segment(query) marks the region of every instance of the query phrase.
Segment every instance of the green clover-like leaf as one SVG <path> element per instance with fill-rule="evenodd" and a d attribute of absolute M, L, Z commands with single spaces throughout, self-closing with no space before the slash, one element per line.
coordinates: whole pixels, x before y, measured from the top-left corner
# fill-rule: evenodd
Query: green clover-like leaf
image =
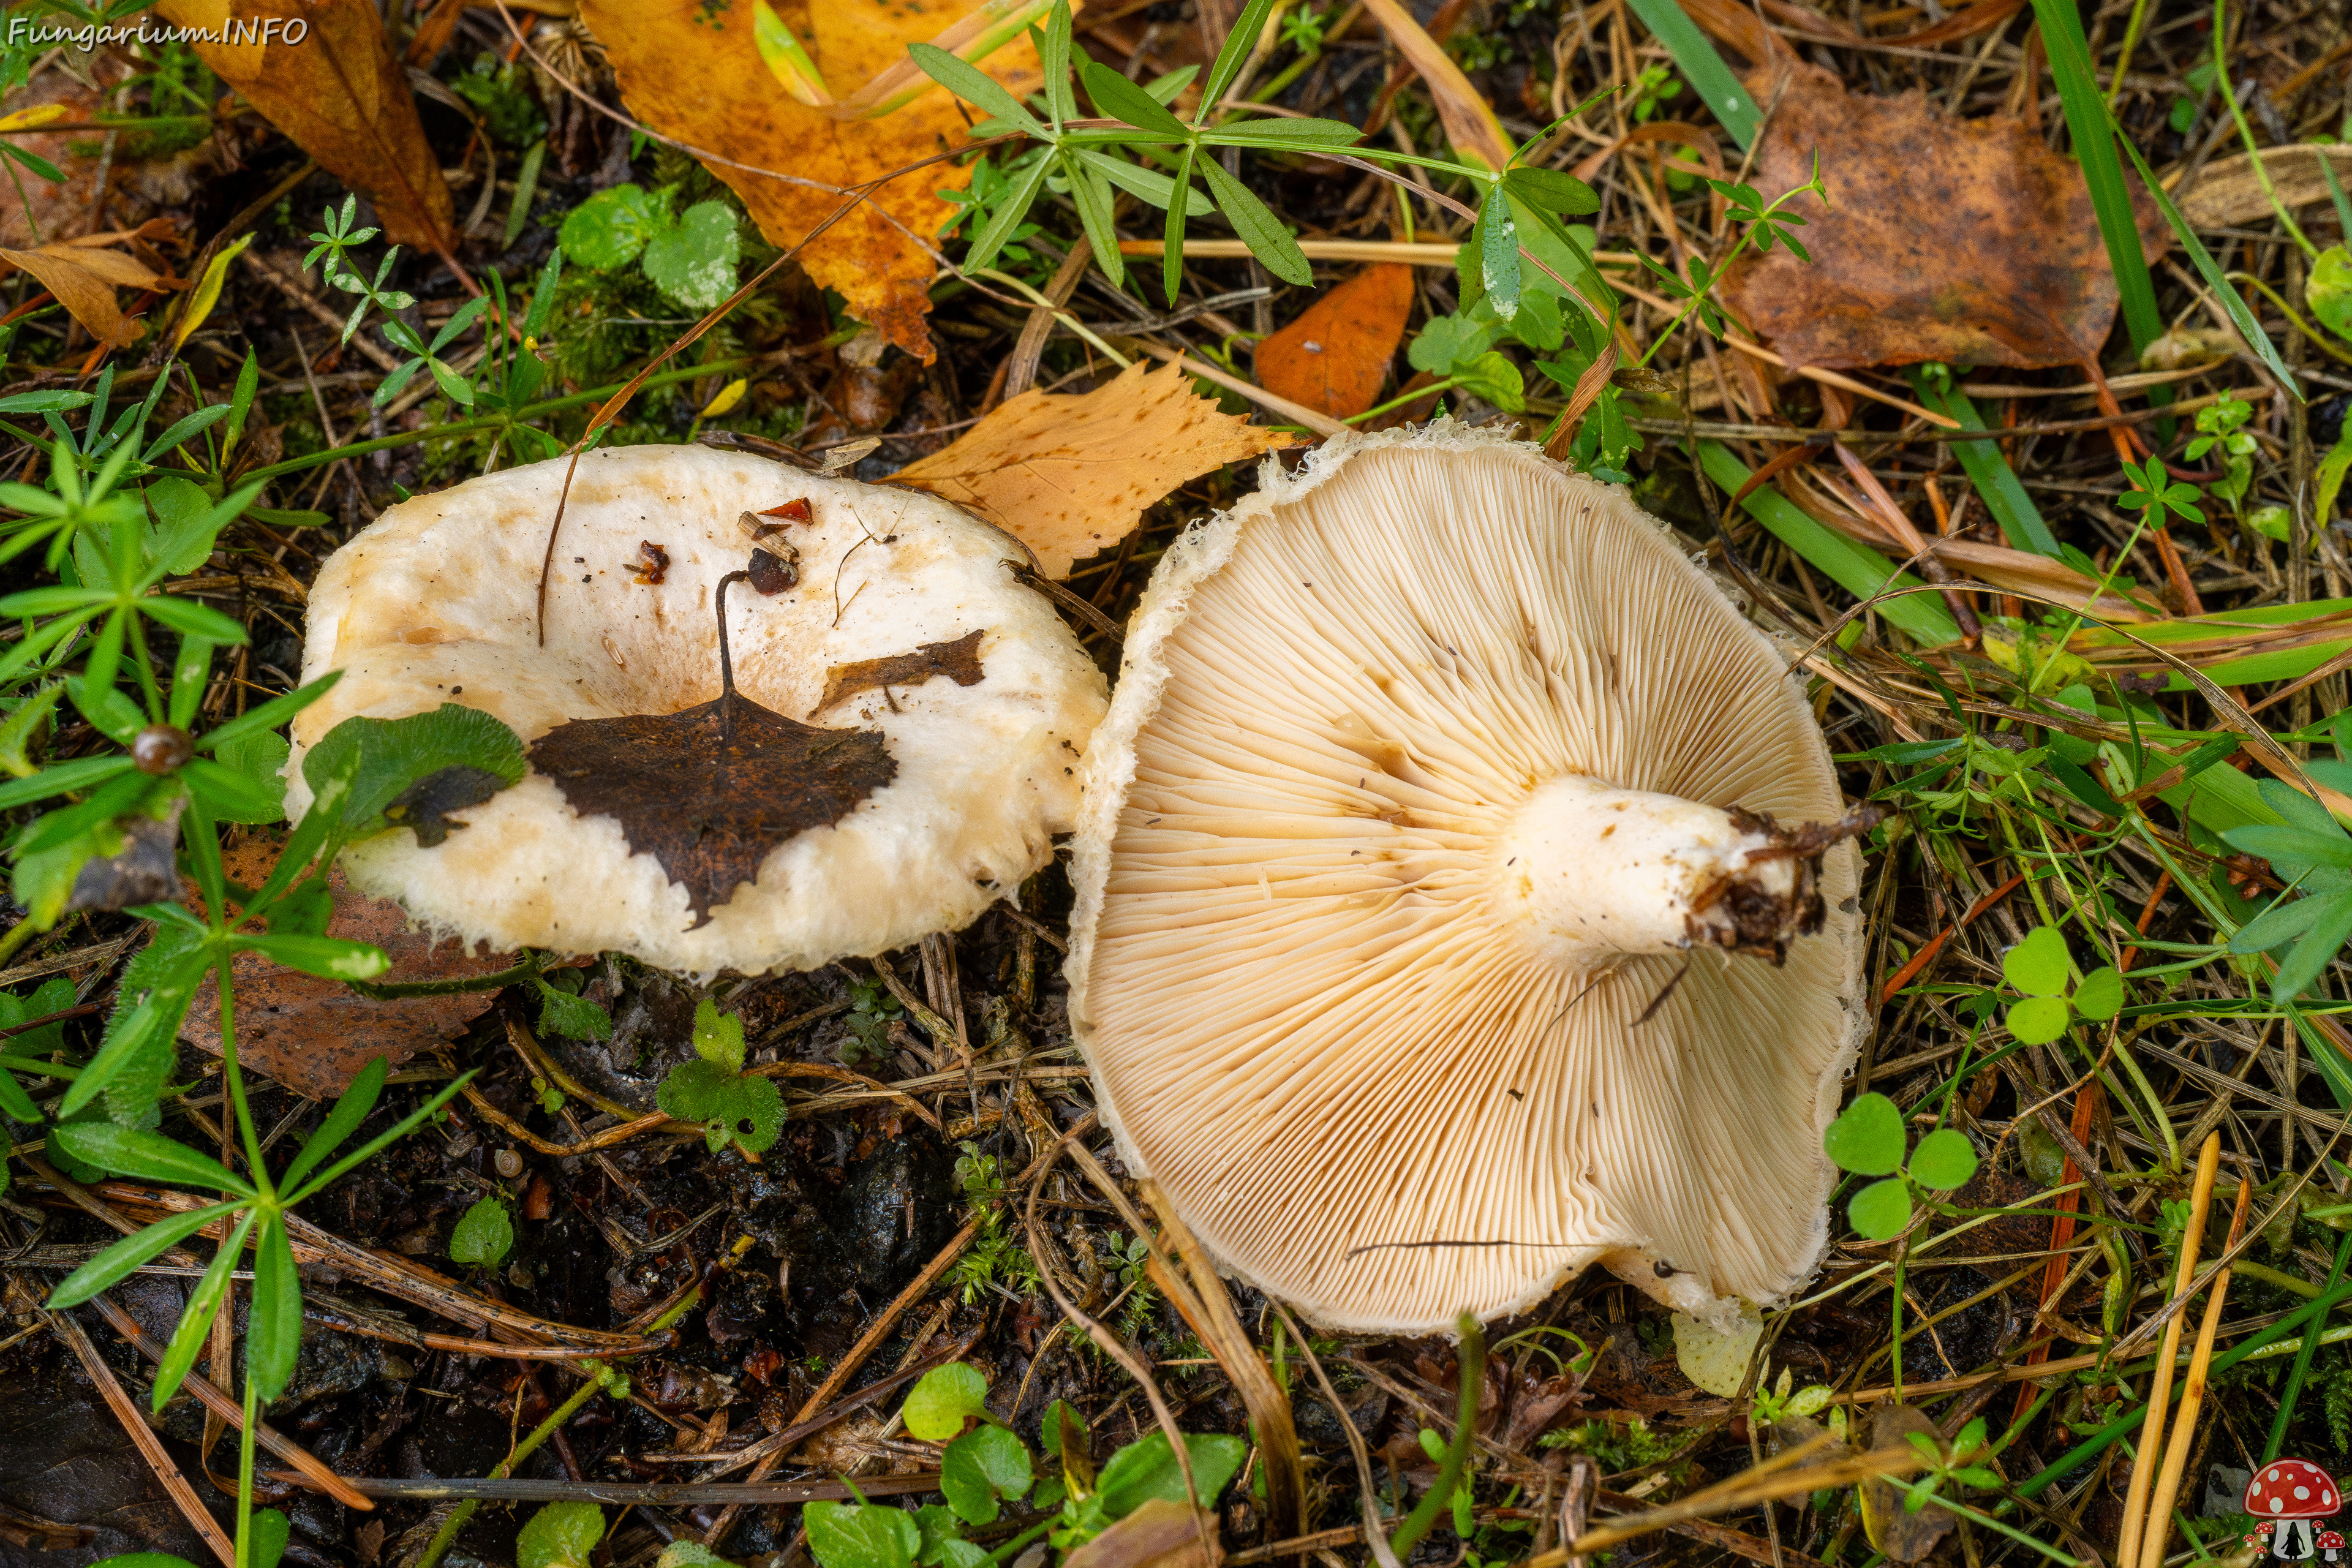
<path fill-rule="evenodd" d="M 1910 1175 L 1923 1186 L 1933 1191 L 1948 1191 L 1964 1185 L 1974 1174 L 1979 1163 L 1975 1149 L 1965 1134 L 1955 1129 L 1946 1128 L 1930 1133 L 1920 1141 L 1913 1152 L 1907 1166 Z"/>
<path fill-rule="evenodd" d="M 1900 1234 L 1909 1223 L 1914 1210 L 1906 1184 L 1899 1178 L 1890 1178 L 1871 1184 L 1856 1194 L 1849 1205 L 1849 1219 L 1858 1236 L 1872 1241 L 1887 1240 Z"/>
<path fill-rule="evenodd" d="M 1823 1150 L 1839 1168 L 1860 1175 L 1886 1176 L 1901 1167 L 1907 1136 L 1902 1113 L 1890 1099 L 1881 1093 L 1862 1094 L 1823 1131 Z"/>
<path fill-rule="evenodd" d="M 2072 963 L 2062 933 L 2053 927 L 2037 927 L 2002 957 L 2003 974 L 2012 987 L 2024 994 L 2038 996 L 2062 996 L 2065 994 Z"/>

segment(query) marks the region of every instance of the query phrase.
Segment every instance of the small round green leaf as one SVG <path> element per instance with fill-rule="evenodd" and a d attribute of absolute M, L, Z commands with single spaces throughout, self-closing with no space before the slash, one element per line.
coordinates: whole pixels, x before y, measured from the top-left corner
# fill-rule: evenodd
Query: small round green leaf
<path fill-rule="evenodd" d="M 2012 987 L 2027 995 L 2055 996 L 2064 995 L 2070 967 L 2069 954 L 2063 935 L 2053 927 L 2039 927 L 2003 956 L 2003 973 Z"/>
<path fill-rule="evenodd" d="M 1031 1456 L 1016 1436 L 1001 1427 L 984 1425 L 950 1443 L 941 1461 L 940 1491 L 957 1516 L 971 1524 L 992 1523 L 999 1515 L 1002 1500 L 1020 1497 L 1034 1483 Z"/>
<path fill-rule="evenodd" d="M 514 1237 L 511 1221 L 504 1205 L 493 1198 L 485 1198 L 473 1205 L 460 1219 L 452 1233 L 448 1253 L 452 1260 L 462 1264 L 490 1266 L 499 1263 L 510 1249 Z"/>
<path fill-rule="evenodd" d="M 910 1568 L 920 1545 L 920 1531 L 914 1518 L 900 1509 L 881 1505 L 854 1505 L 818 1500 L 808 1505 L 803 1515 L 810 1548 L 822 1568 Z"/>
<path fill-rule="evenodd" d="M 1905 1184 L 1899 1179 L 1886 1179 L 1873 1184 L 1858 1193 L 1849 1205 L 1849 1218 L 1856 1233 L 1866 1240 L 1887 1240 L 1901 1233 L 1911 1218 L 1912 1203 Z"/>
<path fill-rule="evenodd" d="M 588 1568 L 593 1551 L 604 1534 L 604 1520 L 600 1505 L 583 1501 L 551 1503 L 525 1523 L 515 1540 L 517 1568 Z"/>
<path fill-rule="evenodd" d="M 2124 982 L 2120 972 L 2113 966 L 2103 966 L 2086 975 L 2074 994 L 2073 1002 L 2075 1011 L 2085 1018 L 2102 1021 L 2115 1017 L 2125 1002 Z"/>
<path fill-rule="evenodd" d="M 2031 996 L 2011 1005 L 2004 1021 L 2016 1041 L 2030 1045 L 2044 1044 L 2055 1039 L 2064 1032 L 2070 1020 L 2069 1005 L 2059 996 Z"/>
<path fill-rule="evenodd" d="M 1906 1140 L 1903 1115 L 1891 1100 L 1882 1094 L 1869 1093 L 1858 1097 L 1823 1132 L 1823 1150 L 1837 1167 L 1859 1174 L 1879 1176 L 1890 1174 L 1901 1166 Z"/>
<path fill-rule="evenodd" d="M 777 1142 L 785 1115 L 781 1091 L 772 1079 L 747 1075 L 736 1079 L 721 1091 L 717 1115 L 725 1121 L 728 1138 L 756 1152 L 764 1151 Z"/>
<path fill-rule="evenodd" d="M 641 186 L 625 183 L 596 194 L 578 205 L 566 217 L 558 235 L 562 253 L 575 264 L 607 272 L 631 262 L 666 225 L 666 216 Z"/>
<path fill-rule="evenodd" d="M 926 1372 L 909 1393 L 901 1412 L 905 1426 L 909 1434 L 923 1441 L 944 1441 L 960 1435 L 967 1419 L 982 1412 L 988 1383 L 977 1370 L 965 1363 L 954 1363 Z"/>
<path fill-rule="evenodd" d="M 677 226 L 652 237 L 646 246 L 641 261 L 646 276 L 668 298 L 690 309 L 706 311 L 719 305 L 735 289 L 740 251 L 735 215 L 725 204 L 713 200 L 688 206 Z"/>
<path fill-rule="evenodd" d="M 2321 252 L 2313 266 L 2306 283 L 2306 301 L 2316 315 L 2340 337 L 2352 340 L 2352 256 L 2342 244 Z"/>
<path fill-rule="evenodd" d="M 1948 1128 L 1932 1132 L 1921 1140 L 1914 1151 L 1908 1167 L 1910 1174 L 1924 1187 L 1937 1191 L 1948 1191 L 1964 1185 L 1976 1172 L 1979 1162 L 1975 1149 L 1964 1133 Z"/>

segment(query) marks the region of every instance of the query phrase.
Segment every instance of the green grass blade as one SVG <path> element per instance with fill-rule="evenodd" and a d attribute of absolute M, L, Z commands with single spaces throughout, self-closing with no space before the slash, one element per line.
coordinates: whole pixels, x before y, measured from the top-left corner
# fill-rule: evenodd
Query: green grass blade
<path fill-rule="evenodd" d="M 1739 504 L 1805 561 L 1858 598 L 1867 598 L 1889 586 L 1916 586 L 1921 580 L 1909 574 L 1895 575 L 1893 563 L 1877 552 L 1838 535 L 1800 510 L 1777 491 L 1767 488 L 1750 494 Z M 1960 641 L 1960 632 L 1944 605 L 1933 595 L 1914 594 L 1880 602 L 1876 614 L 1925 647 L 1938 647 Z M 1696 448 L 1707 477 L 1727 491 L 1734 491 L 1750 477 L 1750 470 L 1721 444 L 1701 440 Z"/>
<path fill-rule="evenodd" d="M 2116 156 L 2114 122 L 2095 79 L 2074 0 L 2032 0 L 2074 143 L 2116 279 L 2123 315 L 2135 350 L 2143 351 L 2165 331 L 2122 166 Z M 2169 401 L 2169 388 L 2150 388 L 2152 402 Z"/>
<path fill-rule="evenodd" d="M 2280 358 L 2276 349 L 2234 286 L 2230 283 L 2219 266 L 2141 155 L 2110 115 L 2108 123 L 2119 133 L 2109 141 L 2119 140 L 2148 192 L 2168 220 L 2196 271 L 2221 301 L 2244 342 L 2257 353 L 2274 378 L 2293 395 L 2302 401 L 2301 384 Z"/>
<path fill-rule="evenodd" d="M 1752 144 L 1761 127 L 1756 103 L 1703 32 L 1675 0 L 1627 0 L 1632 9 L 1673 58 L 1683 79 L 1697 92 L 1720 122 L 1744 150 Z"/>
<path fill-rule="evenodd" d="M 2318 1347 L 2318 1334 L 2305 1334 L 2279 1399 L 2278 1405 L 2262 1457 L 2262 1464 L 2266 1465 L 2278 1458 L 2284 1447 L 2289 1425 Z M 2344 1277 L 2348 1262 L 2352 1262 L 2352 1232 L 2348 1232 L 2337 1247 L 2323 1290 L 2334 1291 Z"/>
<path fill-rule="evenodd" d="M 1951 450 L 2012 548 L 2058 558 L 2058 542 L 2002 454 L 1997 442 L 1988 441 L 1952 442 Z M 1969 430 L 1989 429 L 1969 398 L 1955 385 L 1946 394 L 1922 367 L 1913 367 L 1912 383 L 1919 397 L 1928 407 L 1959 421 Z"/>

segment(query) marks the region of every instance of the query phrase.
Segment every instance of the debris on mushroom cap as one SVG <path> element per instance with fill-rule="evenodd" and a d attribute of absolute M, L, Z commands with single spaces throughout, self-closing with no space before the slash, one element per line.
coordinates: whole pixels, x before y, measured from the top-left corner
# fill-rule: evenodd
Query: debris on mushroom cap
<path fill-rule="evenodd" d="M 2280 1459 L 2266 1466 L 2249 1481 L 2244 1499 L 2245 1512 L 2267 1519 L 2306 1520 L 2328 1517 L 2337 1511 L 2341 1502 L 2335 1483 L 2326 1471 L 2304 1460 Z"/>
<path fill-rule="evenodd" d="M 1443 421 L 1421 433 L 1338 438 L 1292 478 L 1269 463 L 1258 495 L 1192 531 L 1166 554 L 1130 626 L 1110 714 L 1094 740 L 1072 874 L 1071 1016 L 1118 1144 L 1232 1272 L 1339 1330 L 1413 1334 L 1525 1308 L 1594 1261 L 1717 1328 L 1801 1283 L 1825 1248 L 1831 1169 L 1820 1143 L 1863 1025 L 1854 850 L 1843 805 L 1822 738 L 1781 655 L 1621 491 L 1567 472 L 1531 447 Z"/>
<path fill-rule="evenodd" d="M 874 954 L 968 922 L 1051 858 L 1053 836 L 1073 826 L 1083 752 L 1106 703 L 1104 679 L 1046 601 L 1015 577 L 1019 544 L 935 497 L 800 472 L 757 458 L 696 447 L 639 447 L 584 454 L 572 480 L 547 590 L 543 646 L 535 608 L 543 556 L 568 463 L 562 458 L 494 474 L 395 506 L 328 560 L 310 595 L 304 679 L 341 668 L 341 681 L 295 720 L 289 805 L 298 818 L 310 803 L 300 767 L 304 749 L 346 717 L 399 717 L 453 701 L 489 711 L 544 753 L 544 737 L 574 721 L 678 714 L 721 695 L 715 585 L 750 562 L 742 513 L 783 517 L 798 581 L 771 595 L 739 588 L 725 600 L 734 675 L 742 696 L 792 724 L 877 737 L 888 761 L 795 816 L 750 882 L 694 893 L 614 815 L 540 769 L 459 819 L 469 825 L 432 849 L 394 832 L 347 851 L 345 871 L 364 892 L 396 899 L 426 925 L 503 950 L 625 951 L 660 967 L 699 973 L 811 967 L 846 954 Z M 924 657 L 940 644 L 957 650 L 951 669 Z M 662 564 L 659 582 L 637 580 L 646 561 Z"/>

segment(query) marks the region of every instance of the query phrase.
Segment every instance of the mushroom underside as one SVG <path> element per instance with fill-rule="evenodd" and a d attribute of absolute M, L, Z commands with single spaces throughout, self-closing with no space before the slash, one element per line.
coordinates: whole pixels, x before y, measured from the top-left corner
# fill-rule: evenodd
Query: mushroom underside
<path fill-rule="evenodd" d="M 1622 494 L 1563 473 L 1528 448 L 1452 428 L 1350 443 L 1192 534 L 1164 561 L 1130 631 L 1121 685 L 1097 742 L 1074 870 L 1073 1017 L 1125 1156 L 1150 1174 L 1228 1269 L 1336 1328 L 1413 1333 L 1526 1307 L 1588 1264 L 1602 1262 L 1675 1307 L 1720 1322 L 1736 1299 L 1773 1300 L 1810 1272 L 1824 1244 L 1829 1170 L 1819 1143 L 1860 1023 L 1853 831 L 1818 731 L 1774 649 Z M 1710 849 L 1656 855 L 1598 829 L 1560 834 L 1562 795 L 1582 792 L 1582 807 L 1646 797 L 1702 815 Z M 1613 934 L 1545 877 L 1600 886 L 1649 936 Z"/>

